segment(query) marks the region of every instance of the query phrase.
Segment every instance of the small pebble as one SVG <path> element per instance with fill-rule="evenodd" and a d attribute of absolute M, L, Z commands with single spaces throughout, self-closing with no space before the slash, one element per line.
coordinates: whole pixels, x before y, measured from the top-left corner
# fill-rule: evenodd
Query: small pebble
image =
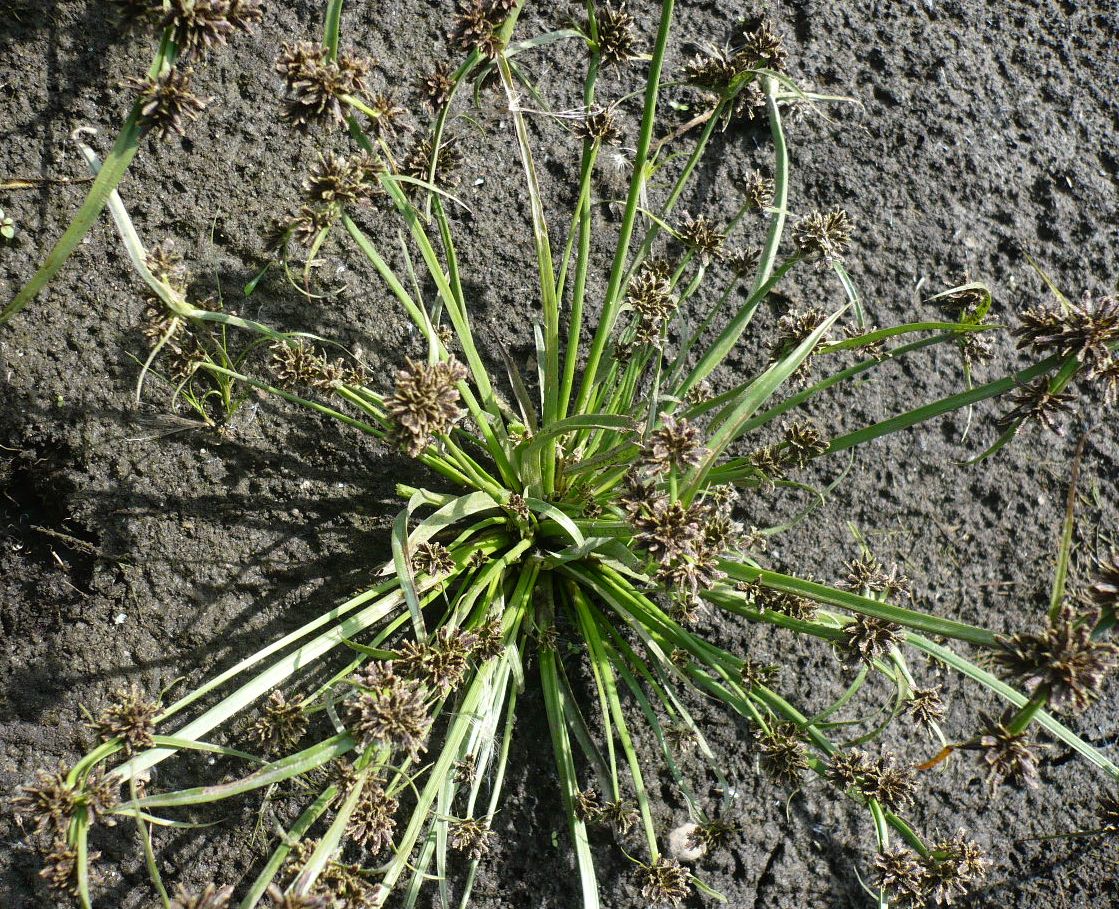
<path fill-rule="evenodd" d="M 115 615 L 114 620 L 114 624 L 119 625 L 123 624 L 127 619 L 127 614 L 122 612 Z"/>
<path fill-rule="evenodd" d="M 695 822 L 688 822 L 677 827 L 670 832 L 668 839 L 669 851 L 673 858 L 685 862 L 693 862 L 704 856 L 706 849 L 702 844 L 693 846 L 689 842 L 689 838 L 696 830 L 698 826 Z"/>

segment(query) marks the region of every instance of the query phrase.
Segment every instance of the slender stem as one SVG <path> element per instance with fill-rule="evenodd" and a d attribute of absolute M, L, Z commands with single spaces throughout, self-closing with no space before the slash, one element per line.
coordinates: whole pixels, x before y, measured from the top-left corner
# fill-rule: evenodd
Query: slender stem
<path fill-rule="evenodd" d="M 660 82 L 674 8 L 675 0 L 662 0 L 660 21 L 647 81 L 642 122 L 633 167 L 633 172 L 609 281 L 597 330 L 594 336 L 576 406 L 576 412 L 584 412 L 595 388 L 600 362 L 616 320 L 621 301 L 621 290 L 631 240 L 646 181 L 646 165 L 655 124 Z"/>

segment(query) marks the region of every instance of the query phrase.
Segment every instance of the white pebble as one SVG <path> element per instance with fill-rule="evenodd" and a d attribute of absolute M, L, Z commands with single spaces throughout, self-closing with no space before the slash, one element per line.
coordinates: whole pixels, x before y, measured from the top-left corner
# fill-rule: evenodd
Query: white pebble
<path fill-rule="evenodd" d="M 689 839 L 699 826 L 693 822 L 688 822 L 677 827 L 670 832 L 668 839 L 669 851 L 673 858 L 686 862 L 694 862 L 703 856 L 706 850 L 702 844 L 693 845 L 689 843 Z"/>

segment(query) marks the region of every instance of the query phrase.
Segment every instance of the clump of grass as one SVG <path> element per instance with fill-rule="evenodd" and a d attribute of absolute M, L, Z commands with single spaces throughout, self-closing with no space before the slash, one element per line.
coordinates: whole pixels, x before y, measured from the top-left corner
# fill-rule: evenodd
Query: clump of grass
<path fill-rule="evenodd" d="M 846 722 L 833 719 L 874 674 L 896 690 L 894 710 L 943 747 L 936 761 L 975 751 L 993 783 L 1037 781 L 1032 734 L 1039 727 L 1118 779 L 1119 768 L 1048 712 L 1085 705 L 1115 664 L 1115 648 L 1101 639 L 1114 618 L 1117 570 L 1106 562 L 1092 588 L 1093 609 L 1068 607 L 1064 588 L 1071 531 L 1066 531 L 1047 627 L 1007 637 L 915 608 L 906 579 L 865 552 L 834 585 L 768 568 L 765 540 L 783 528 L 746 528 L 736 505 L 780 488 L 806 488 L 797 473 L 833 455 L 1004 393 L 1015 403 L 990 454 L 1029 420 L 1047 423 L 1073 378 L 1107 383 L 1115 365 L 1114 307 L 1109 304 L 1029 315 L 1019 337 L 1046 358 L 1007 377 L 953 395 L 835 438 L 794 412 L 858 376 L 938 343 L 959 344 L 969 365 L 984 348 L 969 339 L 989 330 L 990 293 L 979 284 L 954 288 L 938 297 L 953 318 L 870 330 L 845 263 L 858 232 L 842 209 L 803 213 L 789 230 L 789 162 L 781 111 L 790 103 L 823 103 L 787 76 L 790 53 L 768 24 L 745 29 L 737 46 L 705 51 L 676 74 L 698 90 L 693 119 L 654 143 L 675 4 L 664 0 L 653 46 L 641 48 L 626 7 L 591 3 L 583 26 L 513 42 L 520 4 L 503 0 L 463 1 L 450 34 L 466 57 L 419 76 L 435 122 L 401 152 L 391 98 L 368 90 L 369 64 L 340 52 L 341 0 L 329 0 L 323 42 L 289 45 L 280 52 L 285 118 L 296 127 L 346 127 L 354 148 L 307 162 L 305 206 L 273 227 L 267 245 L 286 270 L 290 242 L 306 245 L 308 266 L 330 237 L 369 262 L 424 344 L 384 383 L 323 352 L 322 343 L 194 302 L 180 264 L 163 248 L 145 251 L 119 198 L 108 199 L 133 264 L 152 294 L 150 338 L 176 356 L 213 329 L 246 337 L 246 355 L 190 354 L 191 375 L 277 395 L 400 449 L 437 476 L 441 488 L 398 487 L 406 502 L 389 535 L 393 558 L 369 588 L 159 708 L 128 692 L 94 722 L 105 741 L 70 769 L 43 775 L 18 800 L 45 839 L 48 884 L 92 906 L 89 835 L 93 823 L 127 817 L 138 824 L 152 883 L 168 907 L 226 907 L 227 887 L 167 893 L 149 827 L 181 813 L 300 779 L 308 796 L 238 904 L 304 908 L 415 903 L 430 878 L 450 902 L 452 851 L 466 863 L 457 899 L 468 904 L 478 865 L 491 851 L 521 690 L 532 684 L 542 693 L 584 906 L 601 904 L 588 825 L 610 828 L 625 846 L 643 899 L 673 906 L 706 887 L 699 874 L 664 853 L 646 776 L 667 772 L 692 813 L 694 844 L 710 849 L 741 829 L 730 798 L 715 806 L 698 797 L 678 758 L 692 750 L 720 781 L 724 775 L 688 705 L 696 696 L 714 700 L 747 724 L 759 763 L 781 787 L 826 784 L 868 813 L 876 904 L 950 903 L 983 879 L 990 862 L 966 836 L 922 836 L 902 815 L 922 793 L 914 767 L 839 740 Z M 504 93 L 526 188 L 538 296 L 535 384 L 506 359 L 504 375 L 490 371 L 472 329 L 445 172 L 458 151 L 448 131 L 460 90 L 471 81 Z M 532 90 L 525 57 L 557 40 L 581 41 L 588 63 L 575 138 L 582 144 L 574 205 L 563 247 L 554 246 L 521 97 Z M 821 640 L 854 679 L 830 708 L 809 717 L 781 690 L 782 667 L 761 665 L 714 642 L 706 622 L 712 612 Z M 775 158 L 771 174 L 750 174 L 734 218 L 676 212 L 719 125 L 767 119 Z M 157 81 L 174 59 L 196 58 L 260 16 L 255 2 L 122 3 L 129 21 L 163 27 Z M 832 308 L 793 309 L 779 316 L 766 363 L 739 385 L 716 392 L 711 383 L 779 282 L 808 265 L 834 274 L 844 302 Z M 628 190 L 616 232 L 600 215 L 590 190 L 603 148 L 619 128 L 605 113 L 622 110 L 634 96 L 600 100 L 599 70 L 647 63 Z M 1010 704 L 963 743 L 944 740 L 940 691 L 916 684 L 915 661 L 931 661 L 962 673 Z M 171 792 L 147 783 L 150 769 L 193 750 L 218 753 L 247 771 Z M 400 276 L 358 219 L 373 198 L 400 217 L 409 275 Z M 66 240 L 83 231 L 127 161 L 117 147 Z M 587 298 L 593 248 L 607 246 L 611 258 L 601 299 Z M 978 647 L 1025 695 L 959 652 L 956 645 Z M 57 254 L 4 313 L 17 312 L 58 267 Z M 582 698 L 569 668 L 575 657 L 589 670 L 590 697 Z M 151 97 L 134 110 L 124 135 L 160 109 Z M 654 743 L 655 765 L 634 744 L 639 723 Z M 751 228 L 763 236 L 758 247 L 737 237 Z"/>

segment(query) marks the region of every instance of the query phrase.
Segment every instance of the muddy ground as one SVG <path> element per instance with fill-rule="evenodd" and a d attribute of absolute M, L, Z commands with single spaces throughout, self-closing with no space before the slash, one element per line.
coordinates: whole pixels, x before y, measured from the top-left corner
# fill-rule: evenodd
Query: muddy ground
<path fill-rule="evenodd" d="M 38 767 L 73 761 L 92 741 L 82 719 L 123 682 L 154 692 L 181 676 L 196 682 L 359 588 L 384 556 L 396 480 L 423 479 L 402 457 L 327 421 L 254 396 L 220 436 L 169 412 L 166 390 L 150 384 L 139 407 L 129 403 L 145 346 L 137 328 L 144 300 L 106 217 L 101 220 L 48 292 L 0 333 L 0 625 L 0 789 L 11 791 Z M 842 204 L 860 226 L 848 265 L 873 321 L 886 325 L 935 315 L 925 296 L 966 279 L 988 281 L 1003 320 L 1045 296 L 1027 253 L 1072 297 L 1114 290 L 1119 269 L 1118 14 L 1113 3 L 806 2 L 744 6 L 681 1 L 669 71 L 685 60 L 690 45 L 731 41 L 734 16 L 770 13 L 790 47 L 790 71 L 804 86 L 857 100 L 789 117 L 794 212 Z M 959 467 L 993 438 L 991 406 L 946 418 L 863 449 L 825 508 L 772 544 L 773 564 L 834 581 L 864 536 L 882 560 L 901 562 L 924 606 L 1005 632 L 1035 624 L 1044 605 L 1075 442 L 1086 432 L 1077 568 L 1119 530 L 1119 432 L 1088 397 L 1061 437 L 1031 428 L 990 463 Z M 261 233 L 273 214 L 299 199 L 298 174 L 317 142 L 295 136 L 277 118 L 278 79 L 270 70 L 280 42 L 319 31 L 319 2 L 270 3 L 264 26 L 198 71 L 198 91 L 215 99 L 184 140 L 145 144 L 121 189 L 146 242 L 172 237 L 191 260 L 201 286 L 247 316 L 337 339 L 380 376 L 416 343 L 384 292 L 339 242 L 326 247 L 316 281 L 326 298 L 309 304 L 273 274 L 247 303 L 238 292 L 262 261 Z M 128 104 L 121 80 L 146 68 L 150 44 L 118 33 L 97 0 L 0 0 L 0 179 L 41 179 L 32 189 L 0 190 L 0 206 L 19 226 L 16 242 L 0 246 L 0 301 L 20 288 L 81 201 L 83 166 L 69 135 L 76 126 L 96 126 L 103 155 Z M 1035 840 L 1089 823 L 1101 778 L 1055 744 L 1045 752 L 1040 790 L 988 795 L 977 766 L 965 756 L 932 773 L 913 819 L 933 836 L 968 830 L 996 859 L 987 885 L 966 905 L 1012 907 L 1114 906 L 1115 848 L 1084 840 Z M 742 834 L 698 867 L 733 907 L 870 906 L 858 883 L 873 844 L 868 820 L 813 782 L 792 797 L 758 776 L 740 725 L 699 708 L 736 791 Z M 466 156 L 458 191 L 473 213 L 457 215 L 464 271 L 481 336 L 527 360 L 534 300 L 519 175 L 506 130 L 490 139 L 464 118 L 456 124 Z M 477 883 L 478 907 L 570 907 L 578 897 L 555 797 L 540 700 L 527 692 L 497 847 Z M 382 77 L 426 124 L 413 87 L 417 70 L 445 54 L 449 2 L 347 3 L 343 41 L 382 60 Z M 957 354 L 942 346 L 814 409 L 834 433 L 962 388 Z M 247 835 L 258 803 L 204 834 L 160 837 L 169 880 L 245 882 L 267 845 Z M 712 633 L 733 646 L 784 662 L 783 685 L 811 711 L 841 691 L 836 661 L 823 647 L 723 621 Z M 736 202 L 735 177 L 769 160 L 768 136 L 759 126 L 736 125 L 720 136 L 686 207 L 723 218 Z M 25 836 L 5 811 L 0 814 L 0 905 L 50 906 Z M 104 837 L 103 906 L 154 905 L 128 831 Z M 556 125 L 534 118 L 552 211 L 568 206 L 575 145 Z M 575 105 L 579 54 L 565 45 L 525 60 L 554 110 Z M 1073 724 L 1114 759 L 1119 752 L 1119 685 Z M 951 708 L 945 731 L 964 738 L 994 704 L 970 685 L 945 677 Z M 642 904 L 618 850 L 602 842 L 604 904 L 621 909 Z M 565 25 L 582 4 L 529 2 L 522 36 Z M 725 385 L 755 370 L 772 313 L 718 378 Z M 783 289 L 791 301 L 837 301 L 840 289 L 807 273 Z M 764 527 L 797 504 L 773 493 L 748 500 L 746 519 Z M 978 377 L 996 377 L 1018 360 L 1002 337 Z M 901 729 L 890 742 L 918 761 L 937 746 Z M 667 828 L 686 819 L 681 801 L 664 785 L 658 820 Z M 487 129 L 502 119 L 498 95 L 484 93 L 472 118 Z M 602 198 L 617 198 L 624 178 L 604 165 L 597 188 Z M 639 84 L 635 74 L 607 78 L 602 96 L 615 98 Z M 654 3 L 630 3 L 647 36 L 656 25 Z M 845 466 L 835 461 L 805 478 L 823 485 Z M 743 240 L 758 242 L 765 226 L 752 221 Z M 386 226 L 374 211 L 364 217 L 372 231 Z"/>

